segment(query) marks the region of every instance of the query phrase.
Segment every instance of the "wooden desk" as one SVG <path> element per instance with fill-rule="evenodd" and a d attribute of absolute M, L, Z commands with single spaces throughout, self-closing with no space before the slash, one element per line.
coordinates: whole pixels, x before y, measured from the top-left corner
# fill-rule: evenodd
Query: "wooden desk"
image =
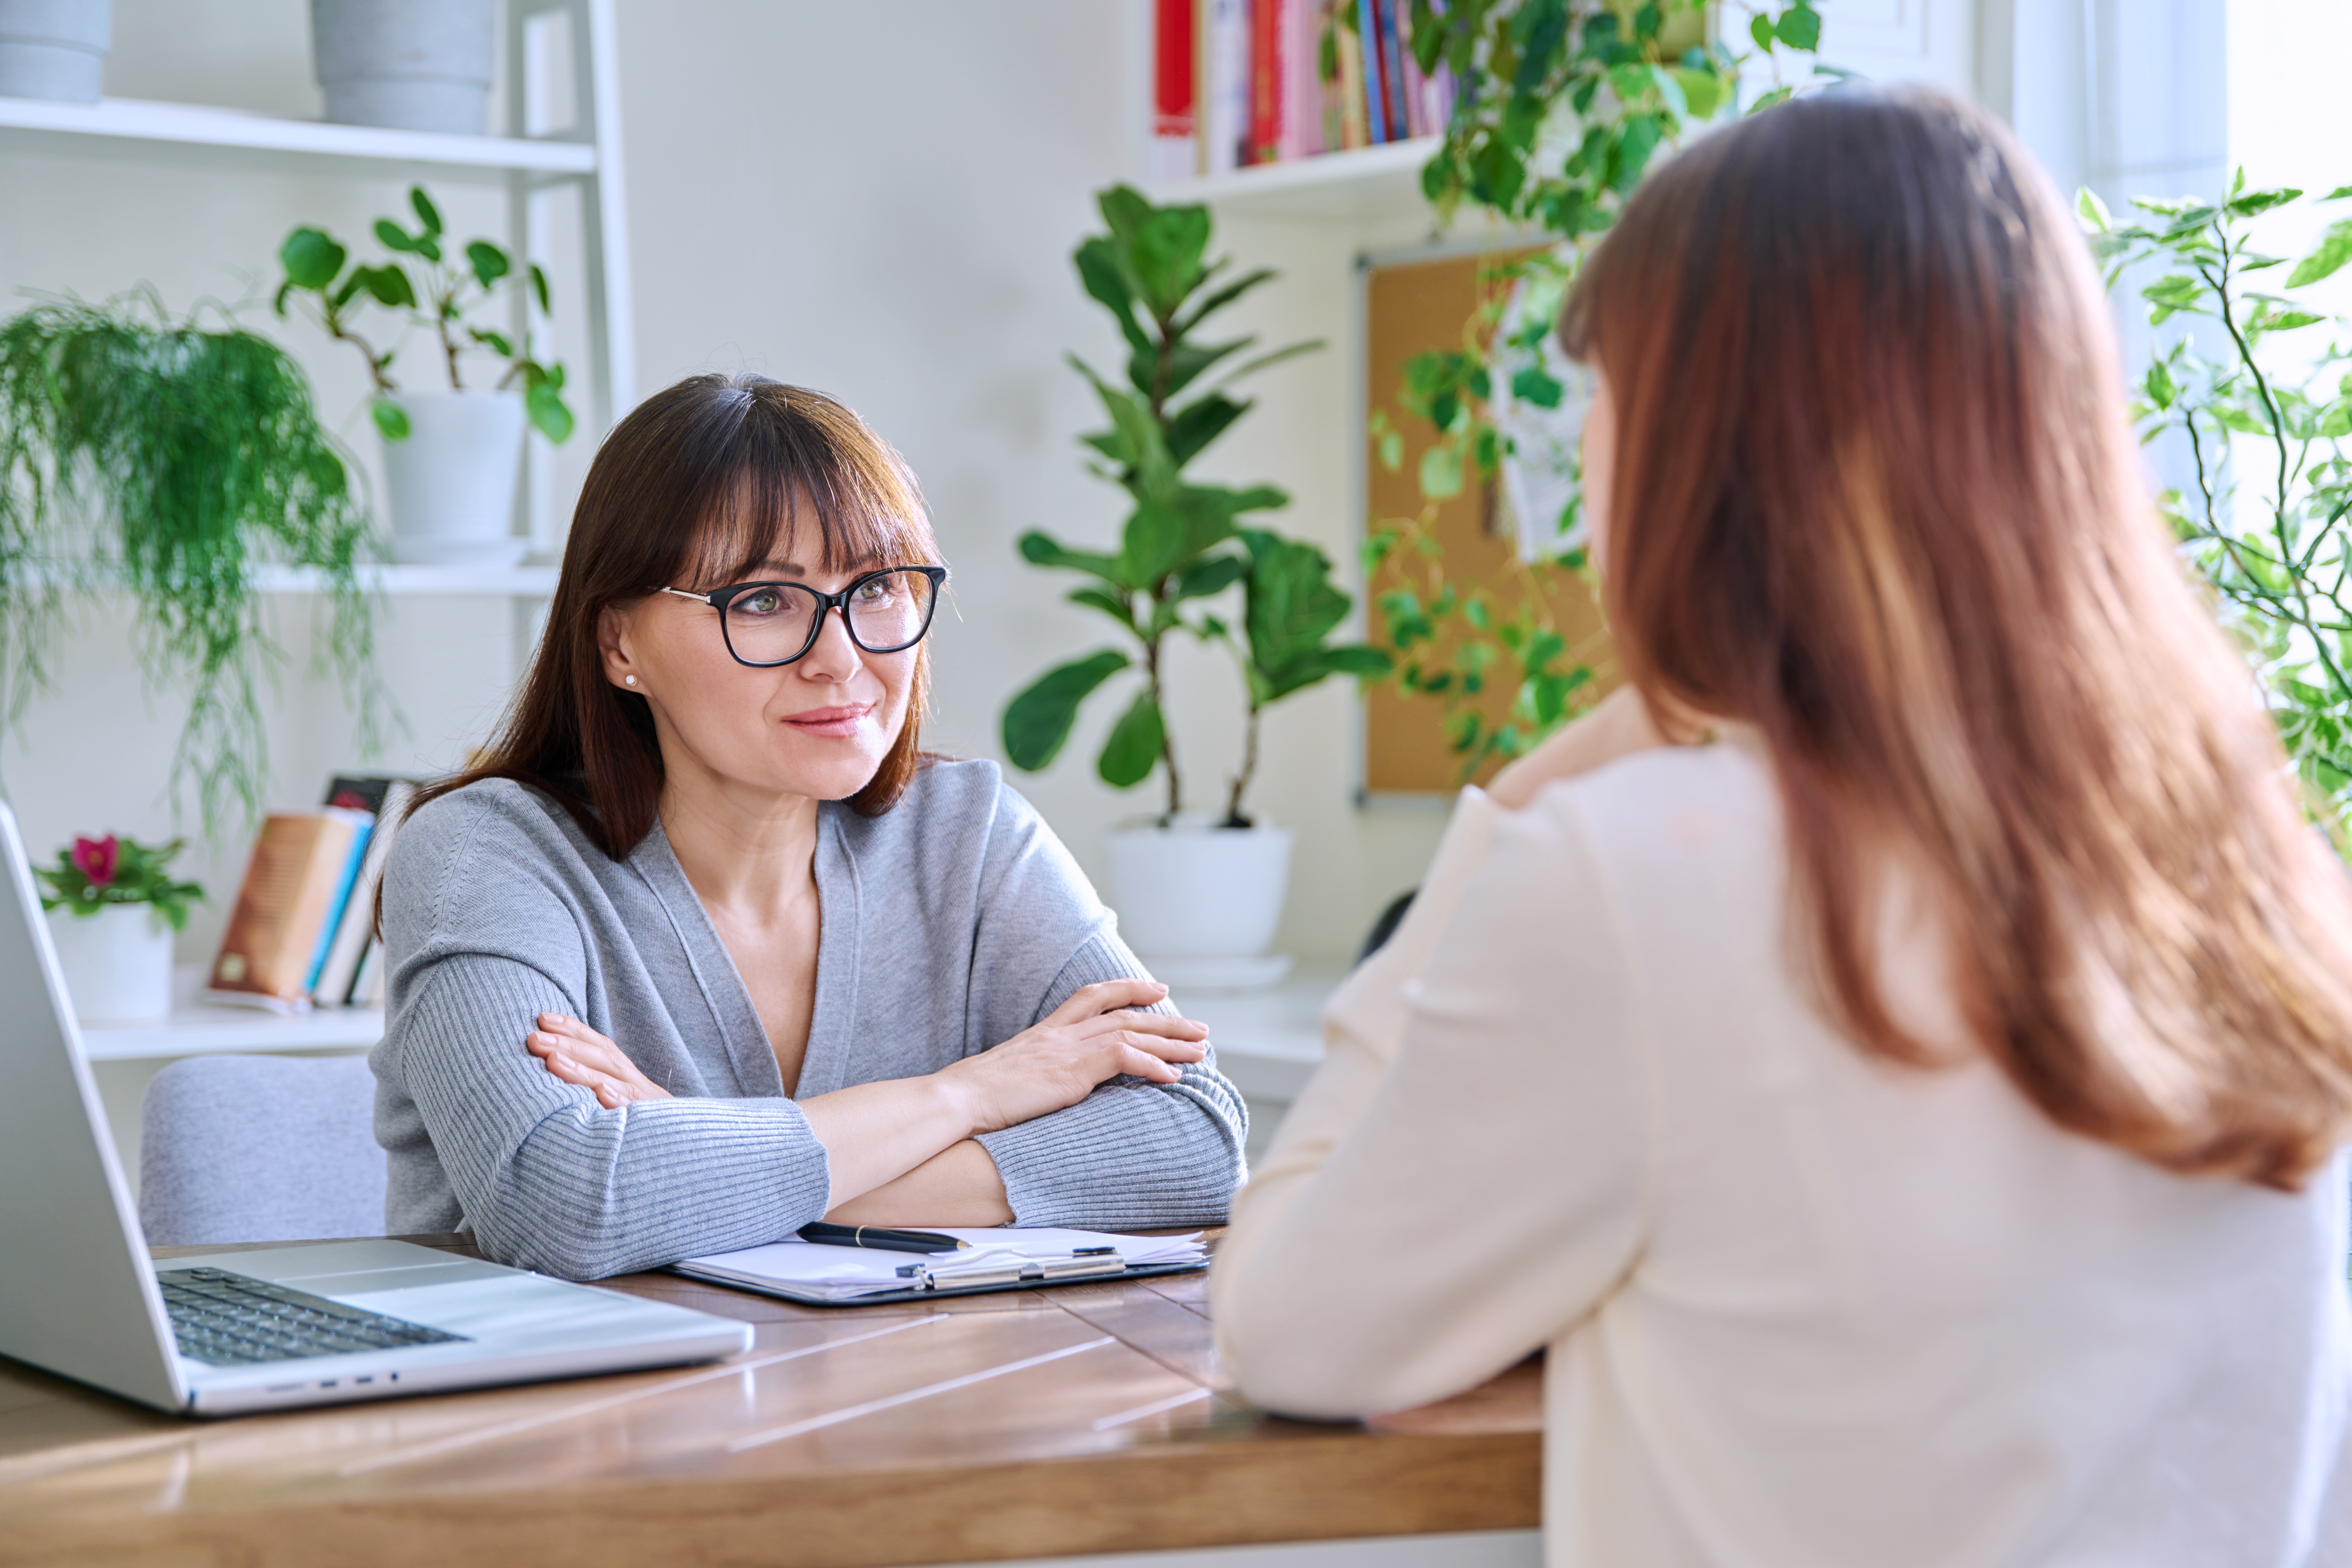
<path fill-rule="evenodd" d="M 1538 1521 L 1538 1370 L 1528 1364 L 1462 1398 L 1354 1427 L 1291 1423 L 1255 1413 L 1231 1396 L 1213 1356 L 1202 1275 L 949 1299 L 934 1304 L 823 1310 L 652 1273 L 607 1283 L 756 1324 L 754 1351 L 718 1365 L 204 1422 L 164 1416 L 0 1360 L 0 1562 L 26 1568 L 212 1568 L 320 1564 L 668 1565 L 788 1563 L 799 1568 L 926 1563 L 1321 1539 L 1530 1528 Z M 469 1253 L 465 1237 L 409 1238 Z"/>

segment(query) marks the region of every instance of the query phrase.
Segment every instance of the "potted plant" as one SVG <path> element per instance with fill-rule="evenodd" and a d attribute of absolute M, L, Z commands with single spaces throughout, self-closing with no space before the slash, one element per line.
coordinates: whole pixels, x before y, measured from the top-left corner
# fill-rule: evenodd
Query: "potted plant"
<path fill-rule="evenodd" d="M 1234 381 L 1319 344 L 1305 342 L 1244 359 L 1255 339 L 1203 340 L 1207 320 L 1275 276 L 1265 268 L 1227 277 L 1227 261 L 1206 259 L 1213 225 L 1203 206 L 1158 206 L 1123 184 L 1098 197 L 1108 232 L 1085 239 L 1073 258 L 1087 293 L 1111 312 L 1129 350 L 1123 386 L 1072 356 L 1109 416 L 1109 427 L 1081 438 L 1106 461 L 1094 471 L 1125 488 L 1133 504 L 1115 552 L 1075 550 L 1037 531 L 1019 541 L 1024 560 L 1088 578 L 1067 597 L 1113 622 L 1122 644 L 1050 668 L 1010 701 L 1002 719 L 1005 752 L 1017 768 L 1041 771 L 1061 752 L 1086 700 L 1124 671 L 1139 675 L 1096 762 L 1098 775 L 1116 788 L 1133 788 L 1158 769 L 1165 777 L 1165 810 L 1115 832 L 1109 844 L 1113 899 L 1129 942 L 1161 975 L 1197 984 L 1271 983 L 1288 963 L 1265 957 L 1281 910 L 1291 845 L 1289 829 L 1255 820 L 1245 809 L 1265 708 L 1337 674 L 1378 675 L 1389 662 L 1377 649 L 1328 642 L 1352 604 L 1329 580 L 1329 562 L 1316 547 L 1240 523 L 1244 515 L 1280 509 L 1288 499 L 1271 486 L 1237 489 L 1190 481 L 1183 469 L 1249 410 L 1228 391 Z M 1190 813 L 1165 706 L 1163 650 L 1175 634 L 1225 647 L 1238 658 L 1245 688 L 1243 761 L 1216 815 Z"/>
<path fill-rule="evenodd" d="M 111 0 L 0 0 L 0 95 L 95 104 L 100 97 L 104 60 L 110 46 Z"/>
<path fill-rule="evenodd" d="M 362 751 L 372 753 L 388 707 L 373 668 L 373 607 L 356 580 L 368 520 L 352 492 L 341 448 L 319 423 L 304 374 L 279 346 L 226 320 L 215 327 L 171 317 L 150 290 L 95 305 L 70 299 L 42 301 L 0 324 L 0 728 L 16 723 L 47 680 L 47 659 L 67 603 L 79 598 L 126 637 L 158 686 L 187 681 L 190 703 L 167 788 L 194 784 L 210 832 L 234 803 L 257 818 L 269 773 L 258 693 L 281 654 L 261 614 L 256 572 L 268 562 L 317 568 L 328 600 L 320 658 L 338 670 L 357 703 Z"/>
<path fill-rule="evenodd" d="M 496 0 L 311 0 L 314 71 L 324 96 L 325 119 L 331 122 L 476 135 L 487 132 L 498 10 Z"/>
<path fill-rule="evenodd" d="M 184 929 L 190 902 L 205 897 L 200 885 L 173 879 L 168 866 L 184 846 L 183 839 L 154 847 L 110 834 L 102 838 L 78 837 L 58 854 L 56 866 L 35 868 L 56 952 L 78 1016 L 85 1023 L 125 1023 L 161 1020 L 170 1012 L 173 935 Z"/>
<path fill-rule="evenodd" d="M 1421 182 L 1441 224 L 1465 207 L 1481 210 L 1503 230 L 1542 233 L 1551 241 L 1487 268 L 1462 350 L 1418 354 L 1407 363 L 1396 405 L 1433 437 L 1413 473 L 1423 504 L 1418 516 L 1372 520 L 1374 637 L 1392 652 L 1396 689 L 1441 702 L 1464 778 L 1525 752 L 1601 695 L 1595 670 L 1567 646 L 1553 618 L 1550 597 L 1585 566 L 1578 452 L 1588 387 L 1558 353 L 1551 329 L 1575 273 L 1653 161 L 1708 123 L 1784 101 L 1808 79 L 1846 75 L 1817 59 L 1824 21 L 1813 0 L 1403 0 L 1412 55 L 1424 73 L 1445 65 L 1458 85 L 1453 116 Z M 1448 570 L 1434 528 L 1438 508 L 1475 482 L 1496 485 L 1519 550 L 1506 581 L 1466 588 Z M 1406 442 L 1383 412 L 1371 418 L 1375 457 L 1392 472 L 1402 468 Z M 1339 6 L 1337 25 L 1354 26 L 1355 7 Z M 1742 105 L 1745 86 L 1771 82 Z"/>
<path fill-rule="evenodd" d="M 419 226 L 413 232 L 386 217 L 373 228 L 380 244 L 419 268 L 415 279 L 400 260 L 363 263 L 325 231 L 307 225 L 291 231 L 279 251 L 284 276 L 272 302 L 281 318 L 296 303 L 332 338 L 352 344 L 365 359 L 374 391 L 371 415 L 384 439 L 394 556 L 415 563 L 511 564 L 521 559 L 529 542 L 512 534 L 513 504 L 527 424 L 557 444 L 570 437 L 575 419 L 563 400 L 564 367 L 533 358 L 528 342 L 468 320 L 468 313 L 512 286 L 526 285 L 542 314 L 551 304 L 545 274 L 535 263 L 518 274 L 507 251 L 482 238 L 463 247 L 463 266 L 451 258 L 439 210 L 421 185 L 409 193 Z M 446 391 L 403 390 L 391 375 L 396 350 L 378 348 L 358 330 L 357 318 L 370 304 L 399 312 L 404 322 L 432 331 L 448 384 Z M 488 389 L 465 385 L 464 359 L 479 353 L 505 363 L 505 371 Z"/>

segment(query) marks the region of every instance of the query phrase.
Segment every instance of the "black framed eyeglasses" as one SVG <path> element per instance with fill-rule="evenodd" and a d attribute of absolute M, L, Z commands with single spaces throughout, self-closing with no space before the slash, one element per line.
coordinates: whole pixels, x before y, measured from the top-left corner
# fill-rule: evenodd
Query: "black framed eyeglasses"
<path fill-rule="evenodd" d="M 661 592 L 704 603 L 719 612 L 723 639 L 735 661 L 752 668 L 771 668 L 798 661 L 816 645 L 828 610 L 838 610 L 852 643 L 864 652 L 878 655 L 901 651 L 919 642 L 927 632 L 949 572 L 939 566 L 888 567 L 862 574 L 830 595 L 801 583 L 772 581 L 736 584 L 704 593 L 667 586 Z"/>

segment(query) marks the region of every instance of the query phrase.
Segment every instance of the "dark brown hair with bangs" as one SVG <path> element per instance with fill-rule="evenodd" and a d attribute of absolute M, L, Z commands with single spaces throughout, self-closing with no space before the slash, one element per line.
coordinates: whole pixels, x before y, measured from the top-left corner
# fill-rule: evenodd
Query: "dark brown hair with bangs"
<path fill-rule="evenodd" d="M 867 565 L 938 563 L 938 549 L 917 482 L 902 459 L 848 408 L 826 395 L 759 375 L 690 377 L 645 400 L 612 430 L 593 461 L 575 511 L 544 635 L 528 675 L 497 733 L 470 767 L 420 792 L 413 807 L 485 778 L 514 779 L 555 798 L 609 857 L 625 858 L 653 827 L 665 771 L 647 700 L 606 680 L 596 634 L 602 612 L 670 586 L 708 588 L 743 579 L 796 532 L 804 549 L 813 531 L 829 572 Z M 928 689 L 928 645 L 919 645 L 909 707 L 901 731 L 873 778 L 848 801 L 862 816 L 880 816 L 894 805 L 921 765 L 919 729 Z"/>
<path fill-rule="evenodd" d="M 1949 983 L 1976 1042 L 2054 1123 L 2170 1169 L 2295 1187 L 2352 1134 L 2352 889 L 2307 820 L 2247 667 L 2188 582 L 2142 483 L 2103 300 L 2087 249 L 2046 180 L 1989 115 L 1945 96 L 1837 92 L 1781 106 L 1696 142 L 1644 184 L 1584 270 L 1562 321 L 1563 344 L 1603 371 L 1619 416 L 1603 594 L 1622 666 L 1655 712 L 1683 708 L 1754 725 L 1769 748 L 1786 816 L 1796 940 L 1830 1015 L 1865 1053 L 1927 1066 L 1938 1055 L 1898 1023 L 1881 990 L 1874 937 L 1894 867 L 1916 875 L 1947 936 Z"/>

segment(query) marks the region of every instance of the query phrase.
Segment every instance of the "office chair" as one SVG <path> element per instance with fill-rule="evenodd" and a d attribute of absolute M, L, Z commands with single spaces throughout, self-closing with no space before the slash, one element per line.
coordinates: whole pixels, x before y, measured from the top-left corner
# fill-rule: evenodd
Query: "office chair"
<path fill-rule="evenodd" d="M 373 1135 L 374 1081 L 365 1058 L 220 1055 L 184 1058 L 166 1067 L 152 1080 L 143 1097 L 139 1215 L 150 1246 L 320 1239 L 383 1235 L 387 1158 Z"/>

